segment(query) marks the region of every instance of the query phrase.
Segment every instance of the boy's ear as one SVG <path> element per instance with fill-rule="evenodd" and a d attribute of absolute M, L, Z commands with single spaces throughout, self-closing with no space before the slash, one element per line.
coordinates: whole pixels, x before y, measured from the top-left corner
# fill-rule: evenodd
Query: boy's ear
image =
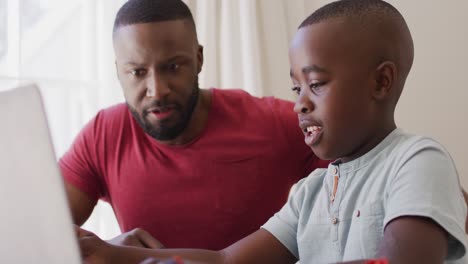
<path fill-rule="evenodd" d="M 373 97 L 379 101 L 388 98 L 395 88 L 395 83 L 397 79 L 397 70 L 396 66 L 393 62 L 389 61 L 383 61 L 377 68 L 375 74 L 375 78 L 376 84 L 375 88 L 372 92 Z"/>
<path fill-rule="evenodd" d="M 114 61 L 115 68 L 117 77 L 120 82 L 120 76 L 117 63 L 118 62 Z"/>

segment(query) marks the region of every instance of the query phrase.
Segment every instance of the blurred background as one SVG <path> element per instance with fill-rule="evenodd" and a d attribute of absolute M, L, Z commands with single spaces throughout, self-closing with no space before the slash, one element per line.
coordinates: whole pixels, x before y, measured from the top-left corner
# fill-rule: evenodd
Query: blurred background
<path fill-rule="evenodd" d="M 40 87 L 44 98 L 56 154 L 59 158 L 65 152 L 80 129 L 99 109 L 124 100 L 115 73 L 111 34 L 114 17 L 124 0 L 0 0 L 0 91 L 25 82 L 36 82 Z M 431 136 L 446 146 L 454 159 L 458 168 L 462 185 L 468 189 L 468 140 L 465 133 L 468 129 L 468 85 L 468 14 L 468 0 L 434 0 L 418 1 L 390 0 L 404 16 L 412 32 L 415 44 L 415 62 L 396 112 L 397 124 L 407 131 Z M 293 100 L 295 95 L 290 91 L 289 66 L 287 54 L 289 42 L 301 21 L 314 10 L 331 1 L 307 0 L 186 0 L 195 17 L 200 42 L 204 47 L 205 62 L 200 78 L 200 87 L 241 88 L 257 96 L 271 95 Z M 106 239 L 120 233 L 111 208 L 106 204 L 101 203 L 84 226 Z"/>

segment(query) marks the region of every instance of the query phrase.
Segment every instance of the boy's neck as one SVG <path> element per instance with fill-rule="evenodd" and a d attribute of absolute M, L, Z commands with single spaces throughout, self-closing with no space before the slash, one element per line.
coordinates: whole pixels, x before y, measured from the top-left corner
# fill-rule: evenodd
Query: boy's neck
<path fill-rule="evenodd" d="M 340 158 L 339 160 L 344 163 L 347 162 L 351 161 L 360 157 L 370 151 L 386 138 L 390 133 L 396 129 L 396 125 L 393 119 L 392 122 L 390 122 L 385 126 L 374 133 L 372 137 L 369 138 L 360 145 L 355 152 L 345 157 Z"/>

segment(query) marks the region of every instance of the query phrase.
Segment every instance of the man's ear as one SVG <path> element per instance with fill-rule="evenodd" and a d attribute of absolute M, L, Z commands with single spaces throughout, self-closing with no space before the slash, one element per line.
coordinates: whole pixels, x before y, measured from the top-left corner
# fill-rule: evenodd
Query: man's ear
<path fill-rule="evenodd" d="M 383 61 L 377 68 L 375 74 L 375 79 L 376 85 L 372 93 L 373 97 L 379 101 L 388 98 L 389 95 L 394 92 L 397 78 L 397 68 L 394 62 L 388 61 Z"/>
<path fill-rule="evenodd" d="M 199 74 L 201 72 L 203 64 L 204 59 L 203 50 L 203 46 L 201 45 L 198 46 L 197 57 L 197 73 Z"/>

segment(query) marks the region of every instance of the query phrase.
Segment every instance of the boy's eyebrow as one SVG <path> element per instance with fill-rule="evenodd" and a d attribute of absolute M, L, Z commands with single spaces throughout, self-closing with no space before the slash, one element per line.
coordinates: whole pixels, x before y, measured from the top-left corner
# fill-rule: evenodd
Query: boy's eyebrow
<path fill-rule="evenodd" d="M 313 65 L 304 67 L 303 69 L 302 67 L 302 72 L 305 74 L 312 72 L 325 73 L 329 72 L 326 69 L 314 64 Z"/>
<path fill-rule="evenodd" d="M 311 72 L 322 73 L 328 73 L 328 71 L 326 69 L 314 64 L 312 65 L 303 67 L 302 69 L 302 73 L 305 74 L 307 74 Z M 293 77 L 292 68 L 290 71 L 290 76 Z"/>

